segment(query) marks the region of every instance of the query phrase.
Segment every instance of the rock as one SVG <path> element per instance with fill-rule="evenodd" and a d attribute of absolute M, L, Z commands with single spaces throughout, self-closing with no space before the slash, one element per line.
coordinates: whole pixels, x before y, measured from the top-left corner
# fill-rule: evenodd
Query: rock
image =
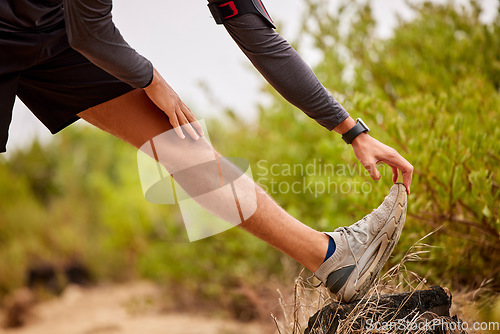
<path fill-rule="evenodd" d="M 460 326 L 461 322 L 456 316 L 451 318 L 449 312 L 452 302 L 452 297 L 447 288 L 439 287 L 433 287 L 426 290 L 417 290 L 413 292 L 378 295 L 369 298 L 346 303 L 334 302 L 324 307 L 309 319 L 308 326 L 304 334 L 331 334 L 367 332 L 402 333 L 440 334 L 445 333 L 466 333 Z"/>

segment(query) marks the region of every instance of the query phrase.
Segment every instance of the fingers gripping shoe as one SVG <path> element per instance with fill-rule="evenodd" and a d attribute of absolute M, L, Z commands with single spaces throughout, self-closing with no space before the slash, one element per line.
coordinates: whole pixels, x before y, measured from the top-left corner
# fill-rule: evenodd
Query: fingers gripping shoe
<path fill-rule="evenodd" d="M 395 184 L 391 189 L 389 194 L 380 206 L 362 219 L 351 226 L 338 228 L 331 232 L 325 233 L 333 238 L 336 244 L 336 250 L 333 255 L 324 262 L 314 274 L 329 290 L 333 294 L 343 301 L 348 302 L 361 298 L 366 294 L 389 257 L 398 241 L 405 222 L 406 212 L 406 190 L 403 184 Z"/>

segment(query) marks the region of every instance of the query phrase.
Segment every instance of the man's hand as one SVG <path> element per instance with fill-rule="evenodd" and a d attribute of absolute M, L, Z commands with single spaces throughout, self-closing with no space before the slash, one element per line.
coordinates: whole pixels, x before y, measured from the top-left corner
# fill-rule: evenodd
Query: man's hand
<path fill-rule="evenodd" d="M 413 166 L 394 149 L 382 143 L 365 133 L 362 133 L 352 141 L 352 147 L 357 158 L 370 174 L 371 178 L 374 180 L 379 180 L 381 175 L 376 166 L 377 163 L 382 162 L 391 166 L 393 173 L 393 183 L 397 182 L 400 170 L 403 178 L 403 183 L 407 189 L 407 193 L 410 194 L 410 189 L 413 172 Z"/>
<path fill-rule="evenodd" d="M 181 127 L 188 132 L 188 133 L 193 139 L 198 140 L 200 135 L 203 136 L 203 132 L 202 127 L 188 107 L 184 104 L 180 98 L 155 69 L 154 70 L 153 79 L 151 84 L 144 89 L 148 96 L 160 109 L 164 111 L 167 116 L 176 133 L 181 139 L 185 138 L 183 133 Z"/>
<path fill-rule="evenodd" d="M 409 195 L 413 171 L 413 166 L 394 149 L 382 143 L 365 133 L 361 134 L 355 138 L 351 145 L 357 158 L 370 174 L 373 180 L 380 180 L 380 174 L 376 167 L 377 163 L 382 162 L 391 166 L 393 173 L 393 183 L 397 182 L 400 170 L 403 178 L 403 182 Z M 333 130 L 343 135 L 357 123 L 350 116 Z"/>

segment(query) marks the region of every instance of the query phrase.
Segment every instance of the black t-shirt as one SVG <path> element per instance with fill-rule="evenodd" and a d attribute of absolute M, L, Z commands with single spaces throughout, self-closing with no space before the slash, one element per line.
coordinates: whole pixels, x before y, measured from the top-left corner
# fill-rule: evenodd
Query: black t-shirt
<path fill-rule="evenodd" d="M 23 30 L 34 30 L 47 28 L 59 23 L 64 19 L 63 4 L 63 0 L 0 0 L 0 31 L 5 32 L 13 32 Z"/>

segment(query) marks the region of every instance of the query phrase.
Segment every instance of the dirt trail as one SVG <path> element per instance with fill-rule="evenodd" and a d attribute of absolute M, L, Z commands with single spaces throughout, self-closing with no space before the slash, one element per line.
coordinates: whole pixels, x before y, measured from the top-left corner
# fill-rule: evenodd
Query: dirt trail
<path fill-rule="evenodd" d="M 38 304 L 33 309 L 31 319 L 27 325 L 18 329 L 0 330 L 0 333 L 11 334 L 162 334 L 229 334 L 233 333 L 244 334 L 269 333 L 269 327 L 265 328 L 255 323 L 242 323 L 227 319 L 181 313 L 160 313 L 158 303 L 159 289 L 150 283 L 141 282 L 123 285 L 98 287 L 86 289 L 75 286 L 67 288 L 61 298 L 48 301 Z"/>

